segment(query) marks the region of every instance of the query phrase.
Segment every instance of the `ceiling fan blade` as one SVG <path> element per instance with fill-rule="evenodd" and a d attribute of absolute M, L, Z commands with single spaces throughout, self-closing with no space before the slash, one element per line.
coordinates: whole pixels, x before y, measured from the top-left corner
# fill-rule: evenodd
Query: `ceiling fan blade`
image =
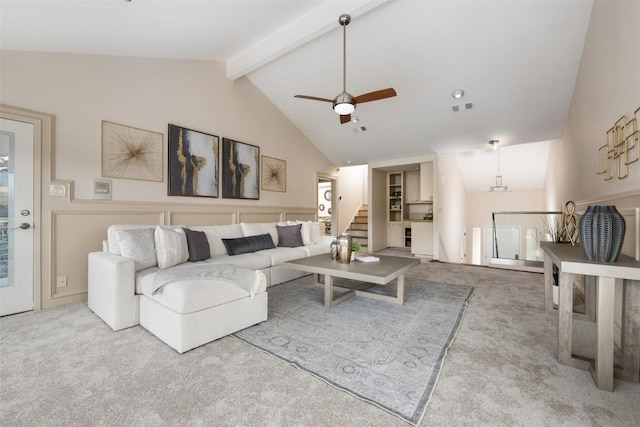
<path fill-rule="evenodd" d="M 355 104 L 379 100 L 396 96 L 397 95 L 396 91 L 392 88 L 388 88 L 386 89 L 380 90 L 368 93 L 354 97 L 353 100 Z"/>
<path fill-rule="evenodd" d="M 340 115 L 340 123 L 343 124 L 347 123 L 351 121 L 351 115 L 349 114 L 345 115 Z"/>
<path fill-rule="evenodd" d="M 328 102 L 333 103 L 334 101 L 335 100 L 323 98 L 311 96 L 301 95 L 296 95 L 293 97 L 298 98 L 307 99 L 311 100 Z"/>

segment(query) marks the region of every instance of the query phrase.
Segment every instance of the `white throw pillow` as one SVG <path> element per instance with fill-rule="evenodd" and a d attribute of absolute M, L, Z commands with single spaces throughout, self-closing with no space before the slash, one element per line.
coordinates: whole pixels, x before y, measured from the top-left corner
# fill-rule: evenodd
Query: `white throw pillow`
<path fill-rule="evenodd" d="M 304 245 L 310 245 L 311 243 L 311 230 L 310 221 L 301 221 L 297 220 L 299 221 L 288 221 L 288 225 L 293 225 L 302 224 L 301 229 L 301 233 L 303 244 Z"/>
<path fill-rule="evenodd" d="M 153 228 L 135 228 L 131 229 L 121 229 L 115 231 L 117 241 L 122 256 L 133 260 L 135 264 L 135 270 L 138 271 L 157 265 L 156 256 L 154 248 L 154 232 Z"/>
<path fill-rule="evenodd" d="M 189 258 L 188 248 L 186 234 L 182 228 L 176 228 L 166 227 L 158 225 L 155 230 L 155 254 L 157 258 L 158 267 L 162 269 L 186 262 Z"/>
<path fill-rule="evenodd" d="M 314 244 L 318 244 L 322 243 L 322 236 L 320 224 L 319 222 L 311 222 L 310 225 L 310 235 L 311 243 Z"/>

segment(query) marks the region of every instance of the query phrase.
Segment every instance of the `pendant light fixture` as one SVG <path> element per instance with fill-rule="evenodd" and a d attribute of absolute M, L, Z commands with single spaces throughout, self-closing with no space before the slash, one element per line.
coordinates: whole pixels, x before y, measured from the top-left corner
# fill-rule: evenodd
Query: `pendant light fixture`
<path fill-rule="evenodd" d="M 497 151 L 498 161 L 498 168 L 496 177 L 495 184 L 490 186 L 490 192 L 504 192 L 508 191 L 508 187 L 502 183 L 502 176 L 500 173 L 500 161 L 499 140 L 492 140 L 488 143 L 494 148 L 492 149 Z"/>

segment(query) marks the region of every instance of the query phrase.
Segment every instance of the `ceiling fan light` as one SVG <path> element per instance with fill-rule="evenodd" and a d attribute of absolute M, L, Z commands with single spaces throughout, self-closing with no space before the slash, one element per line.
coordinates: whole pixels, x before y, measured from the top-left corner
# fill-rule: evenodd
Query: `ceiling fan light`
<path fill-rule="evenodd" d="M 355 109 L 355 105 L 353 103 L 347 102 L 343 102 L 339 103 L 334 104 L 334 110 L 337 114 L 342 115 L 348 115 L 352 113 Z"/>

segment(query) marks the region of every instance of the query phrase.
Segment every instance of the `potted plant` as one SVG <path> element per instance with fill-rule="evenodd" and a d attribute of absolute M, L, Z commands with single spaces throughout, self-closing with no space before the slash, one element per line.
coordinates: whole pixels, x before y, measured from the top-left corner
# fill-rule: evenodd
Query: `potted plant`
<path fill-rule="evenodd" d="M 361 244 L 357 242 L 353 241 L 352 244 L 351 260 L 354 260 L 356 252 L 358 252 L 361 248 Z"/>

